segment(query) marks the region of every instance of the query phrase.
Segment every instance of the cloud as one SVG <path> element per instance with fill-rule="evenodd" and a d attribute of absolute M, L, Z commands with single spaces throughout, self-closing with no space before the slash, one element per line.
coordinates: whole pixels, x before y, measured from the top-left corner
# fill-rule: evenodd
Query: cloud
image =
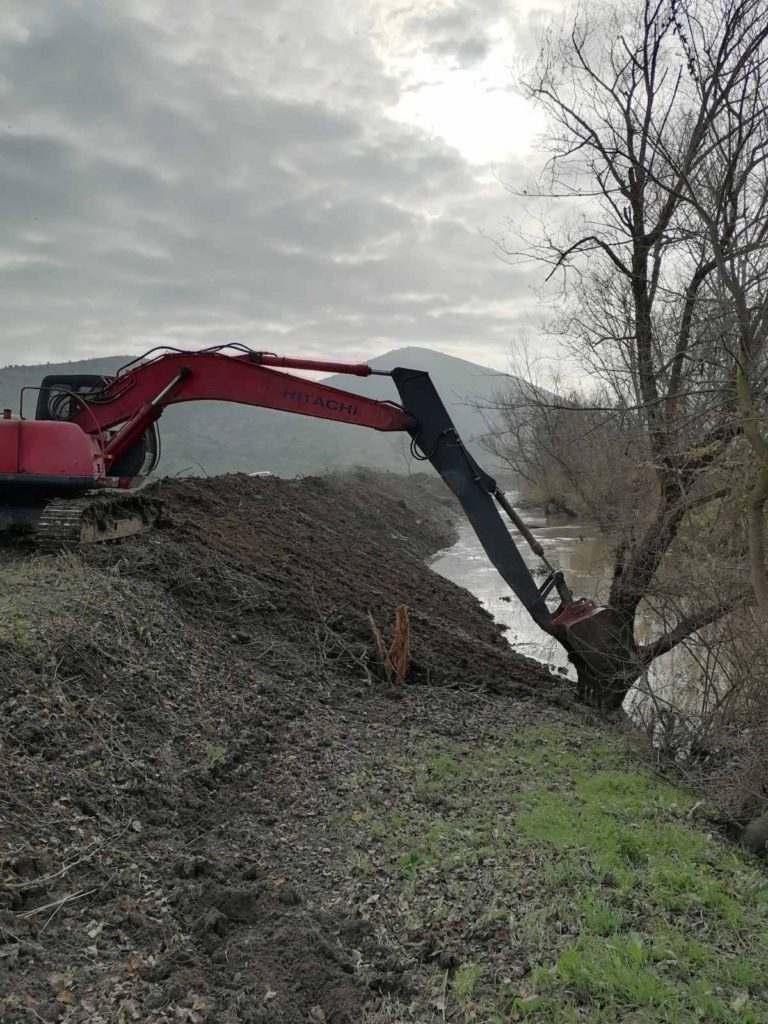
<path fill-rule="evenodd" d="M 471 68 L 487 58 L 493 45 L 493 30 L 509 8 L 508 0 L 456 0 L 452 3 L 428 3 L 419 13 L 407 18 L 407 30 L 409 35 L 416 38 L 424 49 L 441 58 L 448 58 L 461 68 Z"/>
<path fill-rule="evenodd" d="M 136 351 L 161 343 L 197 345 L 238 339 L 264 348 L 356 358 L 400 344 L 431 345 L 467 355 L 495 350 L 502 365 L 510 339 L 535 308 L 527 276 L 500 263 L 478 227 L 496 235 L 510 201 L 497 183 L 468 165 L 458 152 L 413 126 L 396 123 L 386 115 L 398 95 L 398 81 L 384 65 L 345 0 L 318 0 L 313 5 L 282 0 L 263 12 L 247 0 L 136 0 L 131 5 L 118 0 L 6 0 L 0 15 L 0 120 L 0 300 L 3 310 L 0 363 L 24 362 Z M 422 21 L 434 47 L 451 49 L 458 61 L 472 61 L 482 53 L 482 35 L 472 34 L 469 3 Z"/>

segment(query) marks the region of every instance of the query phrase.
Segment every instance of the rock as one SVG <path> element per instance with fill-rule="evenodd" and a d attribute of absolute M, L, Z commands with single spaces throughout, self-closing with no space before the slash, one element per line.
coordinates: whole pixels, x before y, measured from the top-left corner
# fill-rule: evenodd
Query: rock
<path fill-rule="evenodd" d="M 768 811 L 754 820 L 743 829 L 740 840 L 743 845 L 754 852 L 765 856 L 768 851 Z"/>

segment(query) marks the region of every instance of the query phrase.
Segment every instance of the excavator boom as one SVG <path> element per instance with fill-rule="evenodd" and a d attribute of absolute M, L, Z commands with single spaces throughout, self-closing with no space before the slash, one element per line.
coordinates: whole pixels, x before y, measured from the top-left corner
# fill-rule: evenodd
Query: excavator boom
<path fill-rule="evenodd" d="M 108 430 L 118 424 L 128 424 L 144 406 L 152 406 L 153 413 L 144 419 L 157 419 L 166 406 L 192 401 L 215 400 L 264 407 L 386 431 L 406 430 L 413 421 L 397 404 L 371 399 L 273 369 L 273 365 L 328 372 L 348 372 L 360 377 L 375 372 L 365 365 L 278 357 L 256 352 L 231 355 L 221 350 L 197 352 L 167 352 L 147 362 L 126 367 L 96 396 L 90 397 L 72 418 L 86 433 Z M 114 457 L 123 454 L 120 446 L 115 446 Z"/>

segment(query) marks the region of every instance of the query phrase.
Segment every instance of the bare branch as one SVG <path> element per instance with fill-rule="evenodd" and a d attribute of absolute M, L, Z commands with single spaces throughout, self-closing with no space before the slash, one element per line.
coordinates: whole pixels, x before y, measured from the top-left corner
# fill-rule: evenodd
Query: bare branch
<path fill-rule="evenodd" d="M 718 602 L 683 617 L 673 628 L 651 643 L 639 647 L 638 652 L 641 663 L 646 665 L 661 656 L 669 652 L 695 633 L 709 625 L 713 624 L 736 609 L 748 604 L 751 599 L 750 593 L 742 593 L 736 597 Z"/>

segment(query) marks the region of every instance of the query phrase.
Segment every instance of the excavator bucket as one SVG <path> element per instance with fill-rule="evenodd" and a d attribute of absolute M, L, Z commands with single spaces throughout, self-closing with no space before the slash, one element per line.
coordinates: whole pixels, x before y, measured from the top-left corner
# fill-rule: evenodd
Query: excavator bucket
<path fill-rule="evenodd" d="M 583 598 L 566 604 L 557 611 L 550 622 L 550 631 L 561 641 L 577 671 L 581 690 L 588 689 L 595 692 L 604 690 L 604 685 L 619 678 L 629 667 L 626 663 L 626 653 L 633 645 L 627 643 L 627 624 L 615 609 Z"/>

